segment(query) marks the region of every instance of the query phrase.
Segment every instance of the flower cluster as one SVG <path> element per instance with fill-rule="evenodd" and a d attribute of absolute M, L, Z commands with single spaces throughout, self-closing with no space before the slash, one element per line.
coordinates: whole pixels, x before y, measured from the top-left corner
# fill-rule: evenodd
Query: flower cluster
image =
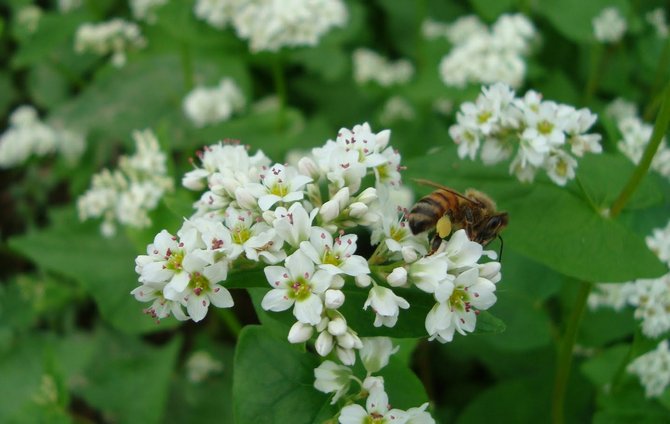
<path fill-rule="evenodd" d="M 658 37 L 662 39 L 666 39 L 670 31 L 669 30 L 667 20 L 664 9 L 660 7 L 649 12 L 645 16 L 647 21 L 655 30 Z"/>
<path fill-rule="evenodd" d="M 414 73 L 414 68 L 409 60 L 401 59 L 393 62 L 372 50 L 365 48 L 359 48 L 354 51 L 352 59 L 353 63 L 354 80 L 361 85 L 370 82 L 375 82 L 380 85 L 386 87 L 398 84 L 403 84 L 409 81 L 412 77 Z"/>
<path fill-rule="evenodd" d="M 6 168 L 23 164 L 31 155 L 43 156 L 57 152 L 63 156 L 68 162 L 74 162 L 79 158 L 85 147 L 85 141 L 83 136 L 74 132 L 48 125 L 40 120 L 36 110 L 30 106 L 21 106 L 14 111 L 9 118 L 9 125 L 7 129 L 0 137 L 0 168 Z"/>
<path fill-rule="evenodd" d="M 435 424 L 434 420 L 427 411 L 428 403 L 404 411 L 390 407 L 388 395 L 385 390 L 383 377 L 371 375 L 380 370 L 388 364 L 390 356 L 399 350 L 393 347 L 391 339 L 385 337 L 363 338 L 363 346 L 359 353 L 367 374 L 363 381 L 354 376 L 351 368 L 327 360 L 315 369 L 315 389 L 325 393 L 334 393 L 331 404 L 335 403 L 341 398 L 346 397 L 347 405 L 342 408 L 338 415 L 338 423 L 343 424 L 353 424 L 383 422 L 390 422 L 402 424 Z M 352 381 L 357 382 L 360 386 L 359 393 L 347 395 L 350 390 Z M 365 398 L 365 407 L 354 402 L 355 399 Z"/>
<path fill-rule="evenodd" d="M 157 18 L 155 13 L 157 9 L 166 4 L 168 0 L 131 0 L 130 5 L 131 11 L 134 18 L 139 21 L 145 21 L 149 23 L 154 23 Z"/>
<path fill-rule="evenodd" d="M 634 317 L 641 320 L 642 331 L 647 337 L 656 338 L 670 330 L 670 273 L 655 279 L 642 279 L 631 282 L 621 283 L 608 283 L 598 284 L 596 291 L 589 296 L 589 304 L 592 309 L 602 306 L 612 307 L 619 310 L 628 305 L 633 306 L 635 310 Z M 649 249 L 656 253 L 660 259 L 670 266 L 670 223 L 663 228 L 654 230 L 652 234 L 645 239 Z"/>
<path fill-rule="evenodd" d="M 87 23 L 80 26 L 77 30 L 75 38 L 75 52 L 80 53 L 90 52 L 100 56 L 104 56 L 111 53 L 112 57 L 111 61 L 114 66 L 121 67 L 126 64 L 126 50 L 130 48 L 141 48 L 146 45 L 146 41 L 141 34 L 140 29 L 135 23 L 129 22 L 119 18 L 116 18 L 109 21 L 96 24 Z"/>
<path fill-rule="evenodd" d="M 40 7 L 32 4 L 30 4 L 23 7 L 18 11 L 16 19 L 17 25 L 22 29 L 28 34 L 32 34 L 36 32 L 38 28 L 44 12 Z"/>
<path fill-rule="evenodd" d="M 91 188 L 79 198 L 77 204 L 80 220 L 103 217 L 101 232 L 106 236 L 112 236 L 116 230 L 116 223 L 136 228 L 148 227 L 151 223 L 148 213 L 155 208 L 165 192 L 173 189 L 173 182 L 167 175 L 166 156 L 160 149 L 158 141 L 153 133 L 149 130 L 133 132 L 133 137 L 136 144 L 136 153 L 132 156 L 122 156 L 119 160 L 119 169 L 112 171 L 105 169 L 100 173 L 93 176 Z"/>
<path fill-rule="evenodd" d="M 443 58 L 439 66 L 440 74 L 444 83 L 449 86 L 462 87 L 469 83 L 491 84 L 497 82 L 504 82 L 516 88 L 522 84 L 526 71 L 524 57 L 529 53 L 531 42 L 536 38 L 536 31 L 530 20 L 521 14 L 514 15 L 502 15 L 490 29 L 475 16 L 466 16 L 447 26 L 442 30 L 434 24 L 428 26 L 424 25 L 424 32 L 433 37 L 442 32 L 454 46 L 448 55 Z"/>
<path fill-rule="evenodd" d="M 666 339 L 660 342 L 657 348 L 638 357 L 628 365 L 627 371 L 632 374 L 636 374 L 639 378 L 641 383 L 645 388 L 646 397 L 658 397 L 662 395 L 670 383 L 670 355 L 669 340 Z"/>
<path fill-rule="evenodd" d="M 342 0 L 293 0 L 288 4 L 283 0 L 256 0 L 252 1 L 234 0 L 197 0 L 194 11 L 197 17 L 204 20 L 216 28 L 224 29 L 230 22 L 235 29 L 238 36 L 249 41 L 251 51 L 255 52 L 264 51 L 277 51 L 283 47 L 310 46 L 316 45 L 321 37 L 333 27 L 341 27 L 345 24 L 348 17 L 346 8 Z"/>
<path fill-rule="evenodd" d="M 379 121 L 385 125 L 390 125 L 399 121 L 411 121 L 416 117 L 416 113 L 413 107 L 404 97 L 395 95 L 389 98 L 384 105 L 379 115 Z"/>
<path fill-rule="evenodd" d="M 58 10 L 62 13 L 67 13 L 74 10 L 79 9 L 82 5 L 82 0 L 58 0 Z"/>
<path fill-rule="evenodd" d="M 598 15 L 593 18 L 592 22 L 594 33 L 596 40 L 602 43 L 615 43 L 621 40 L 626 32 L 627 26 L 626 20 L 624 18 L 617 7 L 607 7 L 601 11 Z"/>
<path fill-rule="evenodd" d="M 243 108 L 245 104 L 245 98 L 241 91 L 232 79 L 223 77 L 218 86 L 212 88 L 202 87 L 196 87 L 188 93 L 183 102 L 183 109 L 188 118 L 198 127 L 200 127 L 225 121 L 229 119 L 233 113 Z"/>
<path fill-rule="evenodd" d="M 619 116 L 617 126 L 622 138 L 617 144 L 618 149 L 633 162 L 637 164 L 641 159 L 645 149 L 651 138 L 653 127 L 652 125 L 644 122 L 634 113 L 631 115 L 627 116 Z M 670 177 L 670 150 L 664 137 L 652 161 L 651 168 L 666 177 Z"/>
<path fill-rule="evenodd" d="M 484 163 L 488 165 L 497 163 L 514 156 L 510 165 L 510 173 L 515 174 L 521 182 L 533 182 L 538 169 L 544 169 L 551 180 L 560 185 L 564 185 L 575 176 L 577 161 L 572 155 L 582 157 L 586 152 L 598 153 L 602 151 L 599 134 L 586 134 L 598 117 L 585 108 L 578 110 L 571 106 L 543 100 L 541 94 L 531 90 L 521 98 L 516 98 L 514 91 L 504 84 L 499 83 L 485 88 L 474 103 L 470 102 L 462 104 L 457 115 L 457 123 L 450 127 L 449 132 L 452 138 L 458 146 L 458 157 L 475 159 L 481 147 L 481 157 Z"/>

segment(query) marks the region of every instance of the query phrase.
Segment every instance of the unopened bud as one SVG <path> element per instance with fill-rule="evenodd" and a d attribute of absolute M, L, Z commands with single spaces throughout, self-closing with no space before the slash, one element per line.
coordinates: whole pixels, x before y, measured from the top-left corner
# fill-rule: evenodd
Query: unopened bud
<path fill-rule="evenodd" d="M 403 259 L 406 263 L 411 263 L 415 262 L 418 258 L 418 256 L 417 251 L 410 247 L 402 247 L 401 252 Z"/>
<path fill-rule="evenodd" d="M 329 289 L 325 293 L 325 304 L 326 308 L 331 309 L 337 309 L 345 302 L 345 295 L 341 290 Z"/>
<path fill-rule="evenodd" d="M 351 349 L 344 349 L 338 346 L 336 350 L 336 353 L 341 362 L 345 365 L 350 366 L 354 365 L 356 359 L 354 351 Z"/>
<path fill-rule="evenodd" d="M 348 327 L 346 321 L 342 317 L 338 317 L 331 320 L 328 325 L 328 331 L 331 335 L 336 336 L 341 336 L 346 334 Z"/>
<path fill-rule="evenodd" d="M 349 207 L 349 216 L 353 218 L 359 218 L 364 216 L 368 211 L 368 207 L 365 203 L 359 202 L 353 202 Z"/>
<path fill-rule="evenodd" d="M 387 277 L 387 281 L 391 286 L 396 287 L 404 286 L 407 281 L 407 270 L 403 267 L 396 267 Z"/>
<path fill-rule="evenodd" d="M 373 187 L 368 187 L 370 188 L 367 188 L 356 197 L 356 202 L 361 202 L 367 205 L 378 198 L 377 194 L 377 190 Z"/>
<path fill-rule="evenodd" d="M 322 205 L 319 210 L 319 214 L 324 222 L 330 222 L 337 218 L 340 212 L 339 204 L 336 200 L 332 199 Z"/>
<path fill-rule="evenodd" d="M 298 162 L 297 167 L 300 173 L 304 175 L 310 176 L 314 181 L 318 180 L 320 177 L 320 173 L 319 168 L 312 158 L 308 157 L 302 157 Z"/>
<path fill-rule="evenodd" d="M 313 330 L 313 326 L 297 321 L 291 328 L 288 335 L 288 341 L 295 344 L 298 343 L 302 343 L 308 340 L 312 336 Z"/>
<path fill-rule="evenodd" d="M 363 288 L 368 287 L 371 283 L 372 280 L 370 276 L 366 274 L 362 274 L 355 277 L 355 284 L 359 287 Z"/>
<path fill-rule="evenodd" d="M 239 187 L 234 190 L 236 200 L 240 207 L 244 209 L 251 210 L 255 209 L 258 205 L 257 200 L 251 193 L 250 191 L 241 187 Z"/>
<path fill-rule="evenodd" d="M 322 356 L 326 356 L 332 351 L 334 344 L 334 340 L 332 335 L 328 331 L 324 331 L 319 334 L 315 344 L 315 348 L 318 354 Z"/>

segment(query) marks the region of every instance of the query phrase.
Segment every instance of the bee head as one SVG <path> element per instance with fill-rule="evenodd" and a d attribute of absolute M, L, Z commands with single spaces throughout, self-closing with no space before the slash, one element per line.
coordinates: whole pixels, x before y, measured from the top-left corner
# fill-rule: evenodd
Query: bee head
<path fill-rule="evenodd" d="M 481 222 L 475 232 L 478 236 L 474 240 L 485 246 L 491 241 L 498 236 L 502 229 L 506 227 L 508 223 L 508 215 L 505 211 L 491 216 Z"/>

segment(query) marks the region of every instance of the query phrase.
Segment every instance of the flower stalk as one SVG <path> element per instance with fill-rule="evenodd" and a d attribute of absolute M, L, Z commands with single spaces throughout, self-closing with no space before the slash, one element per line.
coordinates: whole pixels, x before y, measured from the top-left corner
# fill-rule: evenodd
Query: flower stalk
<path fill-rule="evenodd" d="M 639 163 L 628 181 L 617 198 L 613 203 L 610 210 L 610 216 L 613 218 L 619 215 L 625 205 L 639 185 L 648 171 L 654 156 L 660 145 L 670 122 L 670 84 L 667 84 L 664 90 L 661 108 L 656 120 L 650 140 L 646 147 L 642 157 Z"/>

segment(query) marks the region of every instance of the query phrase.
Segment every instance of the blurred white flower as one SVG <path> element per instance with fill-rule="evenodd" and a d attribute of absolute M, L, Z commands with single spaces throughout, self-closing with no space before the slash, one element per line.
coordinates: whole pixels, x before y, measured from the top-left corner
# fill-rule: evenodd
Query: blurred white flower
<path fill-rule="evenodd" d="M 82 5 L 82 0 L 58 0 L 58 8 L 61 13 L 67 13 L 71 11 L 75 10 L 81 7 Z"/>
<path fill-rule="evenodd" d="M 618 149 L 635 164 L 639 163 L 646 147 L 650 140 L 653 130 L 653 125 L 643 122 L 639 117 L 635 116 L 620 120 L 617 124 L 619 130 L 623 138 L 617 144 Z M 670 178 L 670 149 L 667 144 L 667 140 L 664 136 L 652 161 L 651 168 L 667 178 Z"/>
<path fill-rule="evenodd" d="M 183 104 L 183 110 L 186 115 L 197 127 L 201 127 L 227 121 L 236 112 L 241 110 L 245 104 L 245 99 L 241 91 L 232 79 L 228 78 L 223 78 L 217 87 L 210 88 L 199 86 L 190 91 L 184 99 Z"/>
<path fill-rule="evenodd" d="M 157 139 L 151 130 L 133 132 L 133 136 L 136 146 L 136 153 L 132 156 L 122 156 L 119 160 L 119 169 L 112 171 L 104 170 L 93 176 L 90 190 L 78 198 L 77 205 L 80 220 L 103 217 L 102 231 L 106 237 L 115 234 L 115 223 L 136 228 L 144 228 L 150 225 L 151 221 L 148 214 L 151 210 L 155 209 L 165 192 L 173 189 L 172 179 L 167 175 L 166 156 L 160 149 Z"/>
<path fill-rule="evenodd" d="M 223 368 L 223 363 L 213 358 L 209 352 L 200 350 L 193 353 L 188 359 L 185 366 L 188 380 L 194 383 L 198 383 L 203 381 L 213 374 L 220 372 Z"/>
<path fill-rule="evenodd" d="M 375 373 L 379 371 L 387 365 L 391 355 L 395 354 L 399 349 L 399 345 L 394 347 L 391 339 L 387 337 L 370 337 L 366 338 L 362 338 L 362 347 L 359 352 L 363 365 L 368 373 Z"/>
<path fill-rule="evenodd" d="M 617 7 L 607 7 L 601 11 L 598 15 L 593 18 L 592 23 L 594 34 L 597 41 L 604 43 L 614 43 L 620 41 L 623 37 L 627 29 L 627 24 L 625 19 Z"/>
<path fill-rule="evenodd" d="M 111 53 L 112 57 L 111 61 L 114 66 L 121 67 L 125 65 L 126 61 L 126 51 L 131 48 L 139 49 L 145 47 L 146 42 L 141 33 L 139 26 L 134 23 L 118 18 L 115 18 L 109 21 L 95 24 L 89 23 L 85 23 L 78 28 L 75 37 L 75 51 L 78 53 L 85 53 L 89 52 L 101 56 L 105 56 Z"/>
<path fill-rule="evenodd" d="M 149 23 L 155 23 L 157 18 L 155 13 L 157 9 L 166 4 L 168 0 L 130 0 L 130 6 L 132 14 L 135 20 L 141 21 L 145 21 Z"/>
<path fill-rule="evenodd" d="M 605 109 L 605 114 L 611 118 L 616 121 L 621 121 L 627 118 L 638 117 L 638 110 L 637 105 L 633 102 L 626 100 L 622 98 L 618 97 L 607 105 Z"/>
<path fill-rule="evenodd" d="M 354 51 L 352 55 L 354 79 L 360 86 L 371 81 L 385 87 L 407 83 L 413 77 L 414 71 L 413 65 L 407 59 L 400 59 L 396 61 L 391 61 L 372 50 L 365 48 L 359 48 Z"/>
<path fill-rule="evenodd" d="M 536 37 L 536 31 L 530 20 L 521 14 L 514 15 L 502 15 L 493 25 L 490 30 L 476 17 L 470 16 L 461 18 L 448 27 L 447 36 L 454 46 L 447 56 L 443 58 L 439 66 L 439 71 L 443 81 L 447 86 L 463 87 L 469 83 L 478 83 L 491 84 L 497 82 L 503 82 L 517 88 L 521 85 L 525 76 L 526 66 L 524 58 L 529 52 L 531 43 Z"/>
<path fill-rule="evenodd" d="M 670 382 L 670 351 L 668 339 L 660 342 L 657 348 L 638 357 L 628 365 L 627 370 L 629 373 L 637 375 L 645 389 L 645 393 L 648 398 L 659 397 L 665 392 Z"/>
<path fill-rule="evenodd" d="M 664 39 L 668 37 L 669 32 L 666 14 L 663 8 L 659 7 L 647 13 L 645 17 L 648 23 L 653 26 L 659 38 Z"/>
<path fill-rule="evenodd" d="M 40 21 L 44 13 L 42 9 L 38 6 L 32 4 L 21 7 L 18 11 L 16 19 L 16 24 L 27 33 L 31 34 L 36 32 L 39 26 Z"/>
<path fill-rule="evenodd" d="M 416 116 L 414 109 L 408 101 L 402 97 L 396 95 L 389 98 L 382 108 L 379 119 L 382 124 L 389 125 L 401 121 L 412 121 Z"/>
<path fill-rule="evenodd" d="M 85 148 L 85 141 L 83 136 L 72 131 L 49 125 L 40 120 L 36 110 L 31 106 L 20 106 L 10 115 L 8 128 L 0 137 L 0 168 L 8 168 L 20 165 L 27 161 L 30 156 L 34 155 L 39 157 L 58 152 L 71 164 L 76 163 Z"/>

